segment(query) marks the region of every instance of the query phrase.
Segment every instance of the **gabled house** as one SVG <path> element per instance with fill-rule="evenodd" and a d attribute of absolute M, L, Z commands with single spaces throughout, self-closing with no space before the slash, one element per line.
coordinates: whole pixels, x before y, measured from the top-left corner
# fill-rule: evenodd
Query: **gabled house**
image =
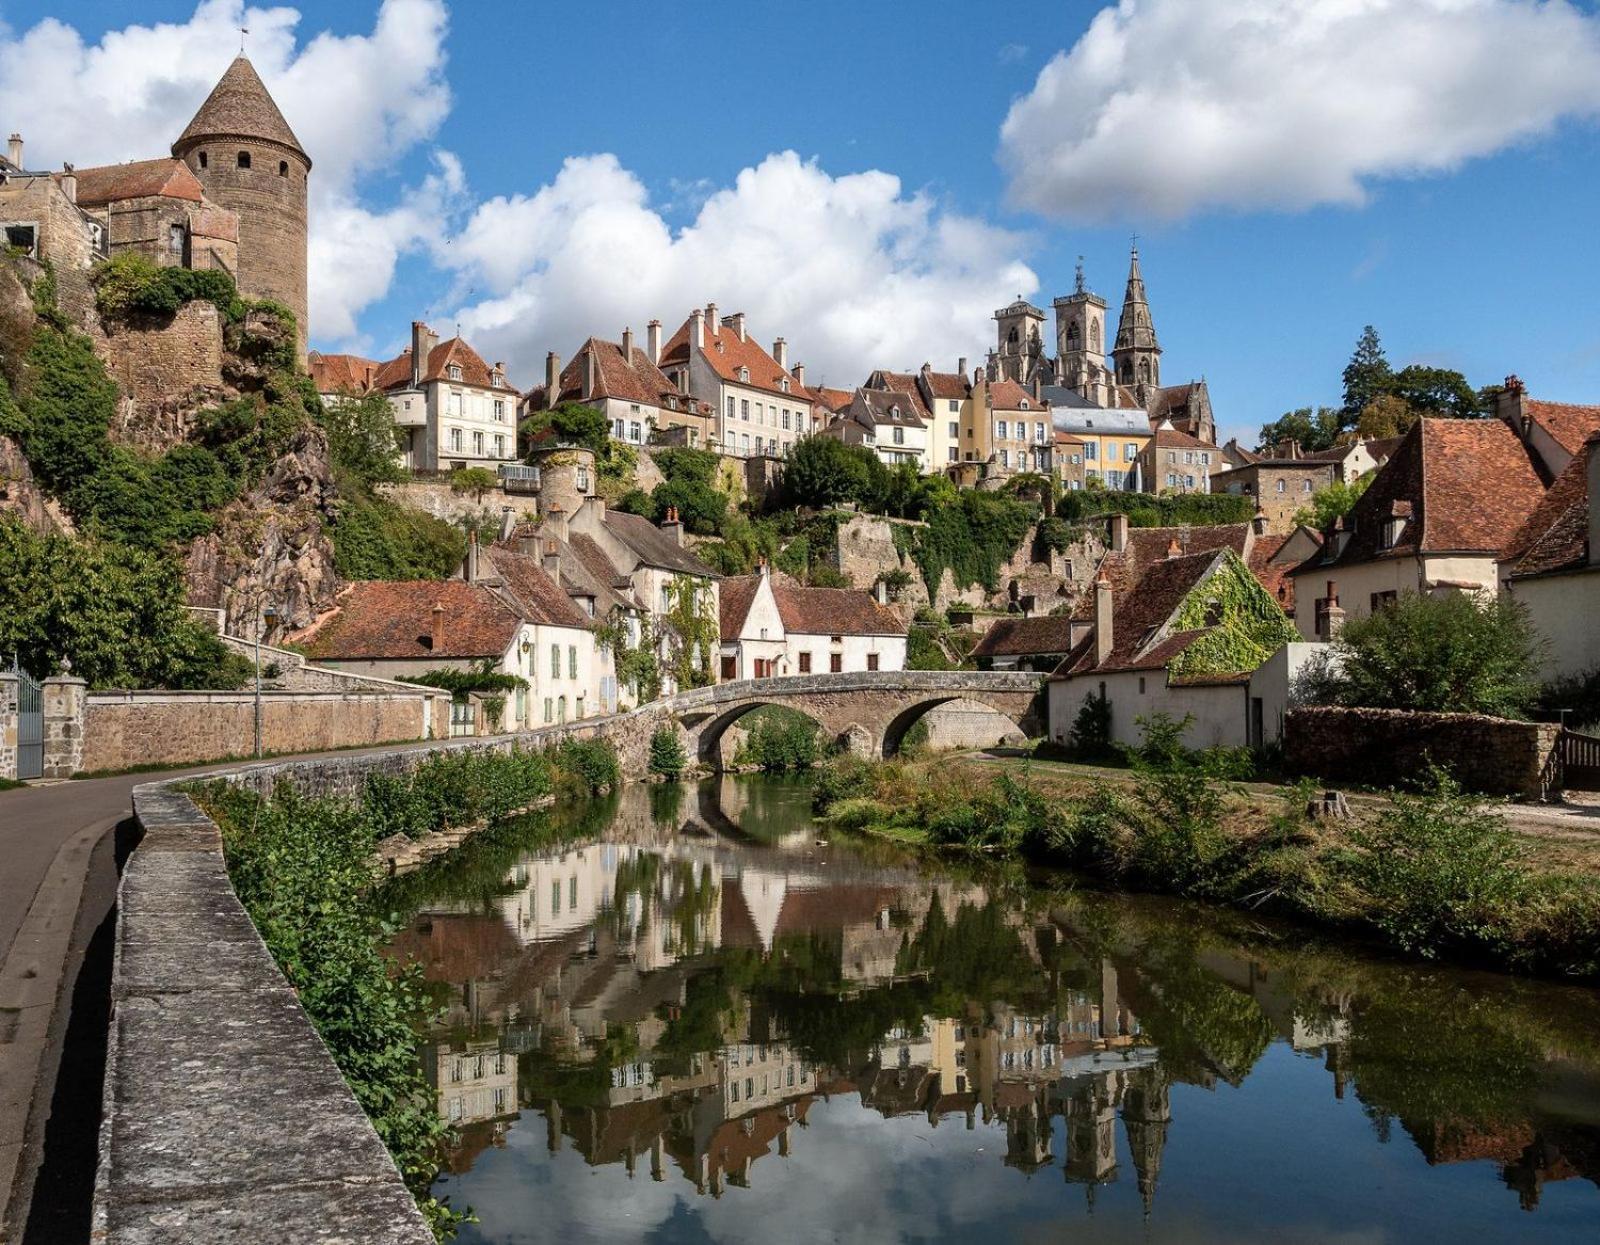
<path fill-rule="evenodd" d="M 1163 419 L 1153 427 L 1149 440 L 1139 450 L 1136 460 L 1136 482 L 1127 486 L 1151 493 L 1207 493 L 1211 491 L 1211 472 L 1221 463 L 1221 449 L 1213 444 L 1175 427 L 1170 420 Z"/>
<path fill-rule="evenodd" d="M 371 389 L 388 394 L 396 424 L 406 436 L 401 456 L 405 466 L 417 471 L 448 471 L 473 466 L 494 468 L 517 460 L 516 414 L 520 393 L 508 383 L 502 363 L 489 364 L 459 336 L 442 342 L 421 320 L 412 323 L 412 345 L 400 355 L 382 364 L 371 380 Z"/>
<path fill-rule="evenodd" d="M 1580 456 L 1588 437 L 1600 427 L 1600 405 L 1582 405 L 1534 399 L 1527 394 L 1525 385 L 1516 375 L 1506 377 L 1502 388 L 1495 397 L 1494 414 L 1508 425 L 1526 444 L 1548 480 L 1552 481 L 1562 473 L 1574 457 Z"/>
<path fill-rule="evenodd" d="M 928 424 L 920 413 L 923 405 L 912 392 L 858 388 L 848 408 L 825 427 L 824 432 L 847 443 L 867 446 L 890 468 L 906 463 L 914 464 L 921 471 L 928 467 Z"/>
<path fill-rule="evenodd" d="M 1498 582 L 1497 564 L 1546 490 L 1530 448 L 1501 420 L 1421 419 L 1413 426 L 1347 516 L 1325 534 L 1322 550 L 1295 569 L 1295 622 L 1306 639 L 1328 639 L 1346 619 L 1364 617 L 1404 593 L 1495 592 Z"/>
<path fill-rule="evenodd" d="M 1020 670 L 1053 671 L 1061 665 L 1090 624 L 1064 615 L 1056 614 L 1038 617 L 1003 617 L 995 620 L 970 653 L 979 670 Z"/>
<path fill-rule="evenodd" d="M 613 438 L 634 445 L 650 444 L 654 435 L 679 430 L 682 443 L 692 448 L 710 447 L 717 434 L 713 408 L 679 389 L 656 364 L 662 348 L 659 321 L 651 321 L 644 347 L 636 343 L 631 329 L 624 329 L 620 343 L 589 337 L 563 369 L 558 354 L 547 354 L 545 383 L 531 392 L 523 406 L 524 414 L 552 408 L 568 401 L 593 406 L 606 416 Z"/>
<path fill-rule="evenodd" d="M 812 674 L 903 670 L 906 662 L 907 628 L 898 615 L 860 590 L 806 587 L 785 574 L 772 575 L 764 563 L 757 575 L 725 578 L 720 593 L 721 677 L 722 681 Z"/>
<path fill-rule="evenodd" d="M 1600 520 L 1600 432 L 1591 433 L 1581 451 L 1572 458 L 1516 534 L 1499 566 L 1503 593 L 1525 606 L 1530 622 L 1546 644 L 1539 676 L 1545 680 L 1581 675 L 1600 668 Z"/>
<path fill-rule="evenodd" d="M 739 457 L 786 455 L 795 441 L 814 430 L 813 400 L 799 365 L 790 371 L 785 339 L 776 338 L 770 353 L 750 334 L 744 312 L 720 318 L 715 303 L 695 309 L 664 347 L 656 364 L 677 390 L 710 407 L 714 413 L 720 452 Z"/>
<path fill-rule="evenodd" d="M 1087 629 L 1047 683 L 1050 738 L 1066 744 L 1087 697 L 1103 697 L 1110 709 L 1110 736 L 1115 743 L 1134 744 L 1140 741 L 1139 719 L 1161 711 L 1179 719 L 1192 717 L 1184 737 L 1188 747 L 1258 746 L 1271 741 L 1283 707 L 1252 691 L 1252 675 L 1295 637 L 1292 626 L 1236 553 L 1226 547 L 1185 554 L 1174 540 L 1166 557 L 1154 561 L 1130 560 L 1103 569 L 1093 589 L 1093 611 Z"/>
<path fill-rule="evenodd" d="M 974 395 L 974 405 L 981 395 L 987 410 L 975 412 L 975 416 L 987 421 L 991 448 L 988 461 L 1002 472 L 1047 472 L 1051 470 L 1055 435 L 1049 403 L 1036 393 L 1015 381 L 998 380 L 987 383 Z"/>

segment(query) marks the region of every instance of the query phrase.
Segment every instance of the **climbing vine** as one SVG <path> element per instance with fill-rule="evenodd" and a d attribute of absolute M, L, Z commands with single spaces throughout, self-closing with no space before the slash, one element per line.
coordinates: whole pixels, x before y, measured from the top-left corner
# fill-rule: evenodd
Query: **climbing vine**
<path fill-rule="evenodd" d="M 1181 606 L 1172 624 L 1175 631 L 1208 628 L 1208 632 L 1172 661 L 1170 671 L 1175 678 L 1239 673 L 1256 669 L 1282 645 L 1299 639 L 1298 632 L 1279 606 L 1234 553 L 1228 551 L 1222 565 L 1192 591 Z"/>
<path fill-rule="evenodd" d="M 709 585 L 688 576 L 675 576 L 667 585 L 667 609 L 663 617 L 664 654 L 679 690 L 708 686 L 714 682 L 713 662 L 720 645 L 720 625 L 713 595 Z"/>
<path fill-rule="evenodd" d="M 642 705 L 660 697 L 662 678 L 658 647 L 651 619 L 647 616 L 640 618 L 640 636 L 637 644 L 630 643 L 628 625 L 620 616 L 614 616 L 613 621 L 597 628 L 596 642 L 612 649 L 619 688 L 632 688 L 637 705 Z"/>

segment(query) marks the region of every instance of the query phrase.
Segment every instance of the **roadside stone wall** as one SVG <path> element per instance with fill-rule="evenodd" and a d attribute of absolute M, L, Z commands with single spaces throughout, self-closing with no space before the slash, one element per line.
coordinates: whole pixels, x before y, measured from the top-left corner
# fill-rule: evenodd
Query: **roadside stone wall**
<path fill-rule="evenodd" d="M 183 305 L 173 316 L 108 325 L 100 347 L 109 374 L 116 380 L 124 395 L 113 436 L 124 443 L 155 451 L 166 450 L 187 436 L 189 415 L 196 409 L 224 396 L 222 325 L 218 308 L 207 300 L 194 300 Z"/>
<path fill-rule="evenodd" d="M 18 675 L 0 671 L 0 779 L 17 779 L 19 735 L 20 728 L 19 713 L 20 689 Z"/>
<path fill-rule="evenodd" d="M 86 700 L 82 738 L 81 770 L 92 772 L 124 769 L 147 764 L 178 764 L 248 756 L 254 753 L 254 695 L 249 690 L 224 692 L 129 691 L 91 693 Z M 447 723 L 448 696 L 420 693 L 262 691 L 262 749 L 274 753 L 311 752 L 425 739 L 437 732 L 433 703 L 442 700 Z"/>
<path fill-rule="evenodd" d="M 1560 728 L 1554 724 L 1512 721 L 1483 715 L 1418 713 L 1391 710 L 1316 707 L 1291 709 L 1286 715 L 1284 730 L 1285 764 L 1291 773 L 1313 776 L 1329 782 L 1348 782 L 1371 786 L 1402 786 L 1416 782 L 1432 764 L 1444 769 L 1466 788 L 1481 793 L 1541 799 L 1547 795 L 1543 777 Z"/>

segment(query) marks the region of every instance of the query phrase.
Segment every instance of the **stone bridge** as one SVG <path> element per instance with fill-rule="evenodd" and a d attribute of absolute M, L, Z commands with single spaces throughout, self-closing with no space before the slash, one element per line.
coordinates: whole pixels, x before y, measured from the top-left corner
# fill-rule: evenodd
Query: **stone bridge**
<path fill-rule="evenodd" d="M 817 722 L 830 739 L 842 741 L 860 756 L 886 757 L 896 754 L 908 729 L 930 709 L 957 700 L 976 702 L 1009 718 L 1025 736 L 1042 736 L 1047 718 L 1042 674 L 1027 672 L 895 671 L 805 675 L 731 682 L 683 693 L 648 706 L 668 711 L 682 727 L 690 755 L 713 767 L 720 763 L 720 746 L 725 729 L 749 712 L 761 706 L 778 705 L 801 712 Z"/>

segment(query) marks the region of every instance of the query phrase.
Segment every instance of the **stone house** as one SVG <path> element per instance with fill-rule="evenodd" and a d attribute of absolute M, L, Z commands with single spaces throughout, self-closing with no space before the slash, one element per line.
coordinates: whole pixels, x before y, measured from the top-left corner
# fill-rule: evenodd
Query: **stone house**
<path fill-rule="evenodd" d="M 81 325 L 90 322 L 95 298 L 89 280 L 90 267 L 108 254 L 105 223 L 76 203 L 77 182 L 70 169 L 60 177 L 44 171 L 29 171 L 24 164 L 24 143 L 21 135 L 11 134 L 7 152 L 0 156 L 0 246 L 24 263 L 38 264 L 35 276 L 43 274 L 46 262 L 54 266 L 58 288 L 58 303 L 66 314 Z"/>
<path fill-rule="evenodd" d="M 806 587 L 782 573 L 773 576 L 764 563 L 757 575 L 724 578 L 720 591 L 720 677 L 722 681 L 812 674 L 905 669 L 908 628 L 899 616 L 868 594 L 859 590 Z"/>
<path fill-rule="evenodd" d="M 1054 431 L 1049 403 L 1045 399 L 1014 381 L 998 380 L 981 386 L 981 394 L 974 392 L 975 408 L 981 396 L 985 409 L 974 413 L 988 424 L 990 452 L 987 461 L 1002 472 L 1050 472 L 1054 445 Z"/>
<path fill-rule="evenodd" d="M 1286 535 L 1296 527 L 1295 515 L 1301 508 L 1309 507 L 1315 492 L 1328 487 L 1340 478 L 1338 463 L 1300 455 L 1297 445 L 1290 443 L 1288 455 L 1255 457 L 1249 464 L 1216 471 L 1211 477 L 1211 491 L 1255 498 L 1259 512 L 1266 517 L 1268 531 Z"/>
<path fill-rule="evenodd" d="M 232 275 L 238 273 L 239 215 L 207 201 L 201 182 L 181 160 L 169 157 L 80 170 L 75 174 L 77 203 L 104 224 L 109 253 L 135 252 L 162 266 L 180 266 L 195 269 L 221 269 Z"/>
<path fill-rule="evenodd" d="M 1053 434 L 1054 440 L 1052 467 L 1062 489 L 1069 491 L 1081 491 L 1087 483 L 1087 470 L 1085 460 L 1086 442 L 1072 433 L 1056 429 Z"/>
<path fill-rule="evenodd" d="M 827 424 L 823 433 L 854 445 L 862 445 L 871 449 L 890 469 L 909 462 L 925 473 L 929 465 L 929 425 L 921 414 L 922 400 L 910 392 L 860 388 L 855 391 L 850 407 Z"/>
<path fill-rule="evenodd" d="M 1038 617 L 1003 617 L 995 620 L 970 653 L 979 670 L 1022 670 L 1053 671 L 1058 668 L 1091 624 L 1086 620 L 1075 620 L 1065 615 L 1058 614 Z"/>
<path fill-rule="evenodd" d="M 1539 674 L 1545 680 L 1586 674 L 1600 667 L 1600 535 L 1600 508 L 1592 500 L 1600 497 L 1600 432 L 1591 432 L 1581 452 L 1573 456 L 1514 537 L 1498 566 L 1502 593 L 1526 607 L 1530 621 L 1546 645 Z"/>
<path fill-rule="evenodd" d="M 682 391 L 656 366 L 661 353 L 661 323 L 653 319 L 647 327 L 646 346 L 638 345 L 630 328 L 624 330 L 620 343 L 589 337 L 563 369 L 558 354 L 547 354 L 544 384 L 528 393 L 521 411 L 526 415 L 571 401 L 586 404 L 604 413 L 614 438 L 636 446 L 650 444 L 658 434 L 680 429 L 682 444 L 692 448 L 707 448 L 717 439 L 714 408 Z"/>
<path fill-rule="evenodd" d="M 518 460 L 516 414 L 520 394 L 508 383 L 502 363 L 489 364 L 459 336 L 443 342 L 423 321 L 412 322 L 412 344 L 398 356 L 380 365 L 371 378 L 371 389 L 387 394 L 397 425 L 406 436 L 401 455 L 404 465 L 415 471 L 448 471 L 471 467 L 497 468 Z"/>
<path fill-rule="evenodd" d="M 1221 462 L 1220 448 L 1175 427 L 1170 419 L 1163 418 L 1152 430 L 1150 437 L 1137 453 L 1135 480 L 1127 487 L 1151 493 L 1211 493 L 1211 473 Z"/>
<path fill-rule="evenodd" d="M 1296 625 L 1305 638 L 1327 640 L 1346 619 L 1364 617 L 1404 593 L 1495 592 L 1498 584 L 1497 563 L 1545 493 L 1545 482 L 1527 444 L 1504 421 L 1429 419 L 1416 422 L 1348 515 L 1324 535 L 1322 550 L 1293 570 Z"/>
<path fill-rule="evenodd" d="M 715 303 L 694 310 L 664 347 L 655 363 L 678 391 L 709 407 L 714 413 L 717 447 L 725 454 L 740 457 L 754 455 L 786 456 L 795 441 L 815 430 L 818 421 L 811 392 L 805 387 L 803 366 L 789 369 L 785 339 L 776 338 L 770 353 L 750 334 L 744 312 L 719 318 Z"/>
<path fill-rule="evenodd" d="M 1094 588 L 1092 616 L 1070 653 L 1047 684 L 1049 735 L 1055 742 L 1066 743 L 1086 699 L 1098 695 L 1109 703 L 1111 740 L 1136 745 L 1142 736 L 1138 719 L 1159 712 L 1192 719 L 1184 735 L 1187 747 L 1258 746 L 1268 741 L 1285 705 L 1269 703 L 1252 692 L 1252 677 L 1261 661 L 1239 670 L 1230 656 L 1242 636 L 1269 655 L 1291 641 L 1294 630 L 1285 615 L 1275 621 L 1262 607 L 1269 604 L 1265 591 L 1230 547 L 1186 553 L 1173 544 L 1164 558 L 1149 560 L 1109 555 Z"/>

